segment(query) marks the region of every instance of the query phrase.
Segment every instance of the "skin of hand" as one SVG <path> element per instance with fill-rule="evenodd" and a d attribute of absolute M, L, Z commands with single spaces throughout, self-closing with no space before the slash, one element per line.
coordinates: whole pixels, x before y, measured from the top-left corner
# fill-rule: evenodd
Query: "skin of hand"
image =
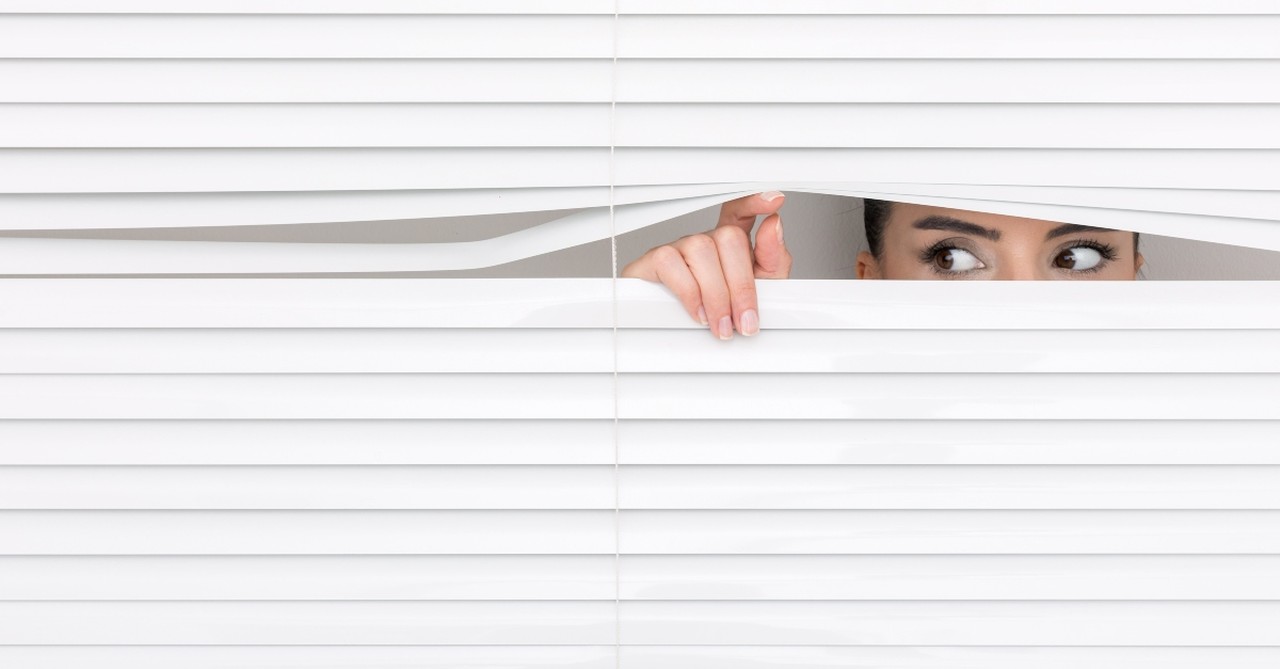
<path fill-rule="evenodd" d="M 783 192 L 771 191 L 729 201 L 722 206 L 717 224 L 712 231 L 687 236 L 668 244 L 653 248 L 623 269 L 620 276 L 660 282 L 675 294 L 690 316 L 709 327 L 713 335 L 722 340 L 732 339 L 734 329 L 746 336 L 756 335 L 760 328 L 755 279 L 786 279 L 791 271 L 792 259 L 783 242 L 782 222 L 778 212 L 785 200 Z M 760 215 L 765 217 L 756 233 L 756 245 L 752 247 L 750 233 Z"/>

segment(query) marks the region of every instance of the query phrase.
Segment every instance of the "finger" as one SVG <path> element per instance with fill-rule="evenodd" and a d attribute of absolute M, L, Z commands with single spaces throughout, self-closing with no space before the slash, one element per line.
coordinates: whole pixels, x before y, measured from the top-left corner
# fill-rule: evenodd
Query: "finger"
<path fill-rule="evenodd" d="M 698 284 L 702 304 L 713 334 L 723 340 L 731 338 L 733 330 L 731 304 L 729 293 L 722 271 L 716 244 L 708 234 L 698 234 L 679 239 L 674 245 L 681 253 L 685 262 Z"/>
<path fill-rule="evenodd" d="M 699 285 L 680 251 L 668 244 L 651 250 L 648 255 L 652 255 L 652 263 L 657 279 L 674 293 L 691 317 L 703 325 L 708 325 L 708 320 L 703 306 Z"/>
<path fill-rule="evenodd" d="M 785 201 L 785 195 L 778 191 L 770 191 L 729 201 L 723 204 L 720 211 L 720 216 L 716 227 L 734 226 L 740 228 L 745 232 L 750 233 L 755 224 L 757 216 L 766 215 L 777 213 Z"/>
<path fill-rule="evenodd" d="M 752 253 L 748 234 L 735 226 L 726 226 L 715 230 L 710 234 L 716 243 L 722 271 L 729 293 L 734 324 L 739 332 L 747 336 L 755 335 L 759 329 L 759 321 Z"/>
<path fill-rule="evenodd" d="M 766 218 L 761 224 L 756 236 L 754 277 L 764 279 L 788 279 L 792 264 L 792 258 L 784 244 L 781 217 L 775 214 Z"/>

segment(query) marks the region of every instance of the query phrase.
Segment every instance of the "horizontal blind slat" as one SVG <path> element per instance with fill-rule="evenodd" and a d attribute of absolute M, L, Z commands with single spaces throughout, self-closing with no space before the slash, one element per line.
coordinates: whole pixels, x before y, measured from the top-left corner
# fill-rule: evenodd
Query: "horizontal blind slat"
<path fill-rule="evenodd" d="M 314 555 L 487 554 L 615 554 L 614 511 L 358 511 L 252 511 L 0 511 L 0 555 Z"/>
<path fill-rule="evenodd" d="M 695 330 L 626 330 L 619 332 L 619 372 L 632 372 L 757 374 L 762 373 L 874 372 L 895 373 L 995 373 L 1032 372 L 1079 373 L 1280 372 L 1280 330 L 963 330 L 939 331 L 885 330 L 819 331 L 777 330 L 727 346 L 706 346 L 705 333 Z"/>
<path fill-rule="evenodd" d="M 1236 149 L 1280 148 L 1280 131 L 1269 125 L 1280 109 L 1269 105 L 1251 105 L 1021 104 L 1014 110 L 1003 104 L 891 104 L 877 103 L 846 104 L 644 104 L 630 103 L 616 105 L 616 144 L 621 147 L 805 147 L 907 148 Z M 533 127 L 528 130 L 535 138 L 543 132 L 538 115 L 531 114 Z M 498 133 L 493 143 L 507 140 Z M 413 135 L 406 133 L 406 142 L 413 142 Z"/>
<path fill-rule="evenodd" d="M 658 511 L 624 511 L 621 516 L 621 553 L 626 554 L 724 554 L 728 553 L 793 554 L 1176 554 L 1180 553 L 1251 554 L 1280 552 L 1280 512 L 1266 511 L 996 510 L 992 511 L 930 510 L 857 511 L 707 510 Z"/>
<path fill-rule="evenodd" d="M 92 418 L 127 419 L 255 419 L 386 418 L 395 419 L 448 418 L 503 419 L 507 418 L 606 419 L 613 415 L 613 378 L 606 374 L 308 374 L 286 375 L 256 374 L 170 374 L 114 375 L 13 374 L 0 376 L 1 419 L 69 419 Z"/>
<path fill-rule="evenodd" d="M 1071 417 L 1052 420 L 949 419 L 913 420 L 866 419 L 862 420 L 627 420 L 618 429 L 619 461 L 624 465 L 736 464 L 823 465 L 827 464 L 944 465 L 1271 465 L 1280 463 L 1280 420 L 1088 420 Z"/>
<path fill-rule="evenodd" d="M 698 15 L 670 16 L 623 15 L 618 25 L 618 58 L 761 58 L 760 44 L 769 43 L 768 56 L 772 59 L 801 58 L 1007 58 L 1011 59 L 1058 58 L 1277 58 L 1280 50 L 1273 37 L 1280 25 L 1280 17 L 1215 15 L 1095 16 L 1068 14 L 1041 16 L 1015 14 L 994 16 L 970 15 L 842 15 L 720 16 Z"/>
<path fill-rule="evenodd" d="M 277 465 L 265 467 L 238 466 L 226 467 L 117 466 L 103 467 L 0 467 L 0 509 L 246 509 L 614 509 L 614 472 L 609 466 L 420 466 L 302 467 Z"/>
<path fill-rule="evenodd" d="M 593 59 L 331 59 L 315 60 L 235 58 L 213 59 L 12 59 L 0 61 L 0 76 L 10 84 L 0 91 L 0 103 L 462 103 L 609 102 L 611 62 Z"/>
<path fill-rule="evenodd" d="M 1280 103 L 1280 90 L 1266 84 L 1280 76 L 1280 63 L 1272 60 L 1230 60 L 1082 59 L 1066 60 L 950 59 L 799 59 L 773 60 L 762 54 L 753 59 L 627 59 L 618 61 L 618 103 L 785 103 L 808 102 L 845 103 L 1217 103 Z M 769 81 L 769 86 L 741 86 L 741 82 L 751 77 Z M 1014 113 L 1018 107 L 1004 107 L 1007 113 Z"/>
<path fill-rule="evenodd" d="M 1206 666 L 1229 666 L 1244 669 L 1270 669 L 1280 658 L 1280 649 L 1273 647 L 1113 647 L 907 646 L 675 646 L 648 645 L 644 646 L 623 646 L 618 650 L 626 669 L 769 669 L 778 665 L 801 669 L 826 669 L 833 666 L 888 666 L 906 669 L 1022 669 L 1029 666 L 1045 669 L 1077 669 L 1083 665 L 1097 669 L 1199 669 Z"/>
<path fill-rule="evenodd" d="M 613 464 L 613 420 L 342 420 L 326 418 L 315 420 L 37 420 L 29 419 L 0 421 L 0 465 L 406 465 L 465 464 L 502 465 Z"/>
<path fill-rule="evenodd" d="M 807 645 L 818 644 L 845 645 L 1160 646 L 1277 645 L 1280 641 L 1280 602 L 733 602 L 627 602 L 621 604 L 622 644 L 706 644 L 709 630 L 714 630 L 713 644 Z"/>
<path fill-rule="evenodd" d="M 612 555 L 322 556 L 80 556 L 0 557 L 0 600 L 246 600 L 322 601 L 331 600 L 614 600 L 615 564 Z"/>
<path fill-rule="evenodd" d="M 611 373 L 613 369 L 613 340 L 608 330 L 566 329 L 322 329 L 167 329 L 54 329 L 0 330 L 0 373 L 109 373 L 129 375 L 155 373 L 373 373 L 396 374 L 429 373 Z"/>
<path fill-rule="evenodd" d="M 1092 373 L 1057 374 L 1029 373 L 999 374 L 864 373 L 735 375 L 723 374 L 626 374 L 618 379 L 618 413 L 624 419 L 782 419 L 883 418 L 906 419 L 1275 419 L 1275 398 L 1280 391 L 1280 374 L 1104 374 Z"/>
<path fill-rule="evenodd" d="M 273 14 L 247 15 L 223 14 L 180 15 L 174 14 L 10 14 L 0 16 L 0 58 L 564 58 L 611 59 L 613 52 L 611 15 L 295 15 Z"/>
<path fill-rule="evenodd" d="M 481 602 L 477 601 L 395 602 L 202 602 L 0 602 L 0 644 L 261 645 L 333 644 L 338 645 L 515 644 L 598 645 L 615 641 L 613 602 L 570 601 L 552 602 Z"/>
<path fill-rule="evenodd" d="M 859 466 L 855 465 L 727 466 L 627 466 L 620 472 L 618 504 L 623 508 L 680 510 L 687 509 L 1280 509 L 1280 467 L 1246 466 L 1032 466 Z M 16 498 L 5 494 L 0 500 Z"/>
<path fill-rule="evenodd" d="M 627 600 L 1094 600 L 1275 600 L 1280 592 L 1280 556 L 1199 555 L 1017 555 L 627 555 L 619 562 L 621 595 Z"/>
<path fill-rule="evenodd" d="M 85 646 L 0 646 L 0 661 L 34 669 L 74 669 L 90 664 L 115 664 L 133 669 L 170 669 L 176 665 L 191 669 L 227 669 L 231 667 L 292 666 L 323 666 L 327 669 L 366 669 L 371 666 L 401 669 L 452 669 L 469 664 L 476 666 L 574 667 L 578 669 L 616 669 L 616 646 L 492 645 L 448 646 L 348 646 L 326 645 L 296 646 L 237 646 L 233 645 L 165 646 Z"/>
<path fill-rule="evenodd" d="M 608 147 L 610 143 L 610 107 L 604 104 L 320 104 L 149 104 L 38 104 L 0 105 L 0 146 L 11 148 L 196 148 L 419 147 Z M 1243 123 L 1251 111 L 1218 114 Z M 1223 146 L 1237 145 L 1225 138 Z"/>

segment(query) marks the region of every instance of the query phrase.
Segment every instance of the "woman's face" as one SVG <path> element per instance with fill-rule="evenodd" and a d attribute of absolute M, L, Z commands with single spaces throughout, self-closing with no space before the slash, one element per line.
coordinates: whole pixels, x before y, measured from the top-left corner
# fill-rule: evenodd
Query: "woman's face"
<path fill-rule="evenodd" d="M 922 205 L 893 203 L 882 233 L 883 251 L 879 259 L 864 251 L 858 255 L 857 276 L 862 279 L 1076 280 L 1134 280 L 1143 260 L 1136 252 L 1134 236 L 1131 232 Z"/>

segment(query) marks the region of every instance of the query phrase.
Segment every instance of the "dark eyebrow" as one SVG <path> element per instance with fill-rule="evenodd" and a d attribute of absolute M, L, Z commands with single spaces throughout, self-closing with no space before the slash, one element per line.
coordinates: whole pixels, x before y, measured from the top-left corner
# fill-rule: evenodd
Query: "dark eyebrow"
<path fill-rule="evenodd" d="M 930 216 L 914 222 L 912 227 L 923 230 L 946 230 L 960 232 L 966 234 L 983 237 L 997 242 L 1002 234 L 998 231 L 988 229 L 973 223 L 945 216 Z"/>
<path fill-rule="evenodd" d="M 1047 232 L 1045 236 L 1046 240 L 1078 232 L 1116 232 L 1116 230 L 1112 229 L 1076 224 L 1064 224 Z"/>

